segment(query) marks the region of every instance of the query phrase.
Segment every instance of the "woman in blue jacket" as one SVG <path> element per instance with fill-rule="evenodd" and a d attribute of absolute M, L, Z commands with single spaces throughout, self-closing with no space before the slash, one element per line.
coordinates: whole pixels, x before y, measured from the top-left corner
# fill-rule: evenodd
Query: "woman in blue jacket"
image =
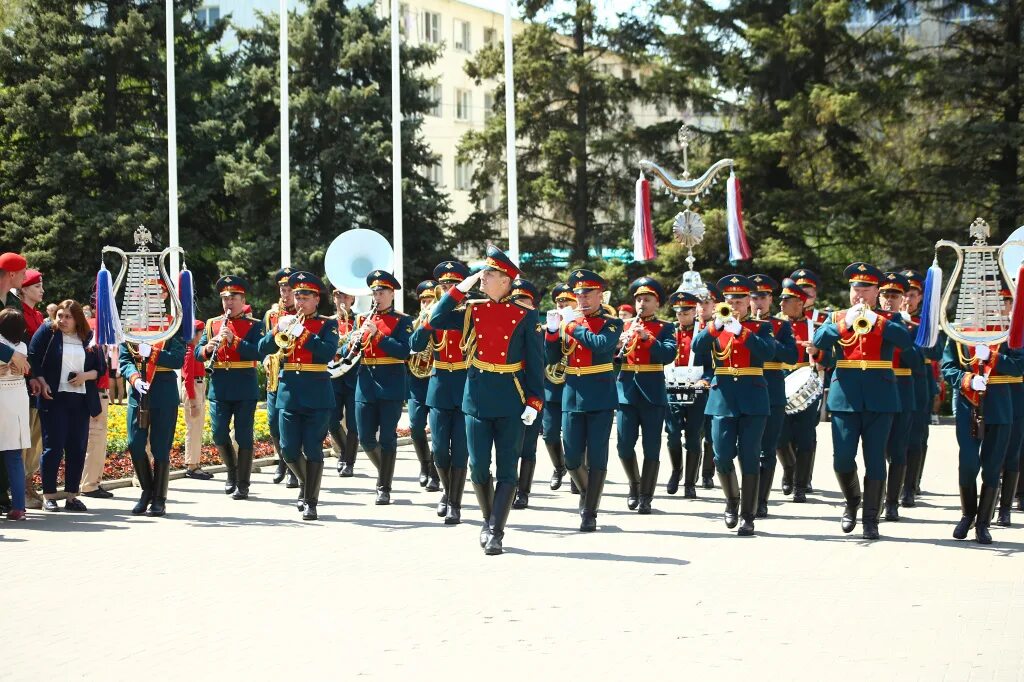
<path fill-rule="evenodd" d="M 57 477 L 61 460 L 65 459 L 65 510 L 79 512 L 88 511 L 78 498 L 88 441 L 89 419 L 100 414 L 101 408 L 95 379 L 107 369 L 103 354 L 96 346 L 90 346 L 92 334 L 80 305 L 72 300 L 66 300 L 58 305 L 55 322 L 45 322 L 34 334 L 29 345 L 28 355 L 34 377 L 38 379 L 40 391 L 35 400 L 40 416 L 43 440 L 41 468 L 46 511 L 57 511 Z"/>

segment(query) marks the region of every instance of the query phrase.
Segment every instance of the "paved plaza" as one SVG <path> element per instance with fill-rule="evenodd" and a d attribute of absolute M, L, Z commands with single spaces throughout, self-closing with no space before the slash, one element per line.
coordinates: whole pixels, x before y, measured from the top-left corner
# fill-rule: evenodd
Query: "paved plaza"
<path fill-rule="evenodd" d="M 292 503 L 294 491 L 270 484 L 271 466 L 254 475 L 251 500 L 233 501 L 221 492 L 223 481 L 172 480 L 166 519 L 131 517 L 134 490 L 121 487 L 113 500 L 85 500 L 93 511 L 85 515 L 31 513 L 27 523 L 0 522 L 0 549 L 5 561 L 2 680 L 492 680 L 677 680 L 741 678 L 784 679 L 1016 680 L 1024 678 L 1024 514 L 1015 514 L 1013 529 L 992 528 L 996 543 L 988 547 L 950 539 L 958 514 L 955 437 L 951 426 L 933 427 L 921 501 L 898 523 L 882 523 L 883 540 L 871 544 L 840 532 L 841 503 L 831 466 L 828 424 L 822 424 L 814 482 L 819 492 L 803 505 L 783 501 L 777 478 L 769 518 L 756 522 L 756 538 L 739 538 L 723 526 L 721 490 L 701 491 L 698 501 L 664 495 L 665 467 L 651 517 L 626 511 L 624 476 L 613 455 L 597 534 L 579 534 L 576 502 L 566 486 L 554 493 L 547 488 L 550 468 L 542 447 L 530 509 L 511 513 L 503 557 L 485 557 L 477 544 L 478 512 L 468 485 L 462 526 L 444 527 L 433 511 L 440 494 L 422 492 L 411 446 L 400 450 L 392 506 L 374 506 L 372 467 L 360 453 L 354 479 L 339 479 L 329 459 L 316 523 L 302 522 Z"/>

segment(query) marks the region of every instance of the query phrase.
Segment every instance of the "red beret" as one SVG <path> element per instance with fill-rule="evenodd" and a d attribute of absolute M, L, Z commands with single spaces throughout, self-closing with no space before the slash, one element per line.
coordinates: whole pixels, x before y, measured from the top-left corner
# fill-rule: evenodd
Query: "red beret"
<path fill-rule="evenodd" d="M 11 272 L 18 272 L 25 269 L 27 266 L 27 261 L 19 254 L 11 252 L 7 252 L 0 255 L 0 270 Z"/>
<path fill-rule="evenodd" d="M 23 280 L 22 287 L 28 287 L 37 284 L 41 282 L 42 274 L 38 270 L 32 269 L 26 270 L 24 281 Z"/>
<path fill-rule="evenodd" d="M 205 324 L 206 323 L 201 320 L 196 320 L 194 326 L 195 331 L 200 331 L 205 329 Z"/>
<path fill-rule="evenodd" d="M 635 314 L 635 309 L 632 305 L 628 304 L 623 304 L 618 307 L 618 311 L 626 311 Z"/>

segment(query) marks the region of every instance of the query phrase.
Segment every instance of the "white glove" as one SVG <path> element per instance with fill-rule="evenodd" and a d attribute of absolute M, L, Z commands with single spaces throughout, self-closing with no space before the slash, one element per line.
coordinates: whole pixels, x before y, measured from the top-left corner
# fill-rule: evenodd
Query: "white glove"
<path fill-rule="evenodd" d="M 983 362 L 988 361 L 991 356 L 991 351 L 989 347 L 985 344 L 976 344 L 974 347 L 974 357 L 978 359 Z"/>
<path fill-rule="evenodd" d="M 972 377 L 970 385 L 973 390 L 981 392 L 986 390 L 987 386 L 987 380 L 984 376 L 976 375 Z"/>
<path fill-rule="evenodd" d="M 870 309 L 865 309 L 863 313 L 866 318 L 873 327 L 877 321 L 878 317 L 877 313 Z"/>
<path fill-rule="evenodd" d="M 563 321 L 567 324 L 571 322 L 576 321 L 582 318 L 582 313 L 576 309 L 569 306 L 558 311 Z"/>
<path fill-rule="evenodd" d="M 734 335 L 740 334 L 742 330 L 742 326 L 739 321 L 735 318 L 731 318 L 724 326 L 725 331 L 729 332 Z"/>
<path fill-rule="evenodd" d="M 456 287 L 456 289 L 463 293 L 469 292 L 480 280 L 482 276 L 483 270 L 481 270 L 465 279 L 460 282 Z"/>
<path fill-rule="evenodd" d="M 141 358 L 148 358 L 151 354 L 152 348 L 149 344 L 145 343 L 140 343 L 138 347 L 138 352 Z"/>
<path fill-rule="evenodd" d="M 539 412 L 534 408 L 530 406 L 526 406 L 522 415 L 521 419 L 526 426 L 529 426 L 533 424 Z"/>
<path fill-rule="evenodd" d="M 292 315 L 286 315 L 279 318 L 277 326 L 279 331 L 285 331 L 296 321 L 296 316 Z"/>
<path fill-rule="evenodd" d="M 860 314 L 861 304 L 856 304 L 847 310 L 845 318 L 845 322 L 847 327 L 851 326 L 854 320 Z"/>
<path fill-rule="evenodd" d="M 559 310 L 553 309 L 546 312 L 546 320 L 547 330 L 553 333 L 558 331 L 560 323 L 561 317 Z"/>
<path fill-rule="evenodd" d="M 714 325 L 717 330 L 722 330 L 725 324 L 724 319 L 717 316 L 714 319 Z"/>
<path fill-rule="evenodd" d="M 140 395 L 144 395 L 148 392 L 150 387 L 150 383 L 140 379 L 141 380 L 135 381 L 133 385 L 135 389 Z"/>
<path fill-rule="evenodd" d="M 305 330 L 304 324 L 296 322 L 289 328 L 289 333 L 293 338 L 297 338 L 302 335 Z"/>

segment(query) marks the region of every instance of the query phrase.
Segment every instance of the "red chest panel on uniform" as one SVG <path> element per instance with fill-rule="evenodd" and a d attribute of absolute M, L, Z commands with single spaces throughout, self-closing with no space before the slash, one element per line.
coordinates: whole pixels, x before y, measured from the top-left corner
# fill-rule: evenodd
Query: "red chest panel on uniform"
<path fill-rule="evenodd" d="M 984 363 L 974 358 L 974 347 L 957 344 L 959 351 L 964 359 L 966 365 L 965 369 L 979 374 L 983 373 L 985 366 L 993 363 L 992 356 L 997 354 L 1001 344 L 988 344 L 991 354 L 990 359 Z M 988 377 L 1000 376 L 993 366 L 989 373 Z"/>
<path fill-rule="evenodd" d="M 592 351 L 577 342 L 573 338 L 574 349 L 569 359 L 570 366 L 577 367 L 584 367 L 593 365 Z M 585 324 L 590 331 L 594 333 L 600 333 L 607 321 L 601 316 L 587 316 L 579 324 Z"/>
<path fill-rule="evenodd" d="M 722 329 L 717 338 L 720 350 L 716 355 L 716 364 L 720 366 L 743 368 L 751 366 L 750 351 L 743 342 L 731 333 Z M 760 321 L 747 321 L 741 323 L 743 327 L 752 334 L 756 334 L 760 328 Z M 730 353 L 722 358 L 721 353 L 731 346 Z"/>
<path fill-rule="evenodd" d="M 235 342 L 230 345 L 222 343 L 216 355 L 216 362 L 236 362 L 242 360 L 238 351 L 238 342 L 244 339 L 254 324 L 254 320 L 240 317 L 227 322 L 228 328 L 235 336 Z M 207 337 L 212 339 L 219 335 L 225 322 L 222 318 L 215 318 L 209 325 L 211 329 Z"/>
<path fill-rule="evenodd" d="M 676 335 L 677 348 L 676 365 L 685 365 L 689 363 L 690 350 L 694 335 L 694 329 L 681 329 L 677 328 Z"/>
<path fill-rule="evenodd" d="M 476 358 L 484 362 L 496 364 L 509 364 L 508 355 L 510 340 L 516 328 L 520 325 L 527 314 L 527 310 L 513 303 L 489 301 L 471 306 L 468 314 L 472 315 L 473 324 L 476 334 Z"/>
<path fill-rule="evenodd" d="M 837 345 L 842 351 L 844 360 L 881 360 L 881 352 L 883 340 L 882 331 L 888 320 L 880 314 L 877 321 L 866 334 L 856 335 L 853 330 L 848 328 L 845 321 L 846 310 L 837 313 L 837 327 L 840 334 L 841 343 Z"/>
<path fill-rule="evenodd" d="M 313 360 L 312 353 L 304 347 L 304 339 L 297 342 L 295 348 L 288 356 L 287 362 L 294 363 L 313 364 Z M 319 317 L 305 320 L 303 324 L 306 330 L 313 334 L 319 334 L 327 319 Z"/>
<path fill-rule="evenodd" d="M 626 358 L 627 364 L 636 364 L 638 365 L 651 364 L 650 351 L 650 347 L 645 348 L 641 347 L 639 343 L 635 343 L 633 349 L 627 354 Z M 643 326 L 651 336 L 651 340 L 656 340 L 664 326 L 664 323 L 656 319 L 642 321 Z M 639 336 L 635 337 L 638 341 Z"/>
<path fill-rule="evenodd" d="M 364 348 L 363 358 L 375 358 L 390 357 L 380 348 L 379 343 L 382 337 L 390 336 L 398 326 L 402 319 L 391 313 L 384 313 L 382 314 L 373 314 L 372 321 L 381 335 L 374 335 L 373 339 L 368 346 Z M 365 317 L 361 317 L 359 320 L 361 324 Z"/>
<path fill-rule="evenodd" d="M 339 335 L 343 336 L 349 333 L 353 330 L 353 325 L 351 317 L 342 317 L 338 319 L 338 323 Z"/>
<path fill-rule="evenodd" d="M 444 362 L 462 362 L 465 358 L 461 348 L 462 336 L 461 331 L 453 330 L 433 330 L 435 354 L 435 359 Z"/>

